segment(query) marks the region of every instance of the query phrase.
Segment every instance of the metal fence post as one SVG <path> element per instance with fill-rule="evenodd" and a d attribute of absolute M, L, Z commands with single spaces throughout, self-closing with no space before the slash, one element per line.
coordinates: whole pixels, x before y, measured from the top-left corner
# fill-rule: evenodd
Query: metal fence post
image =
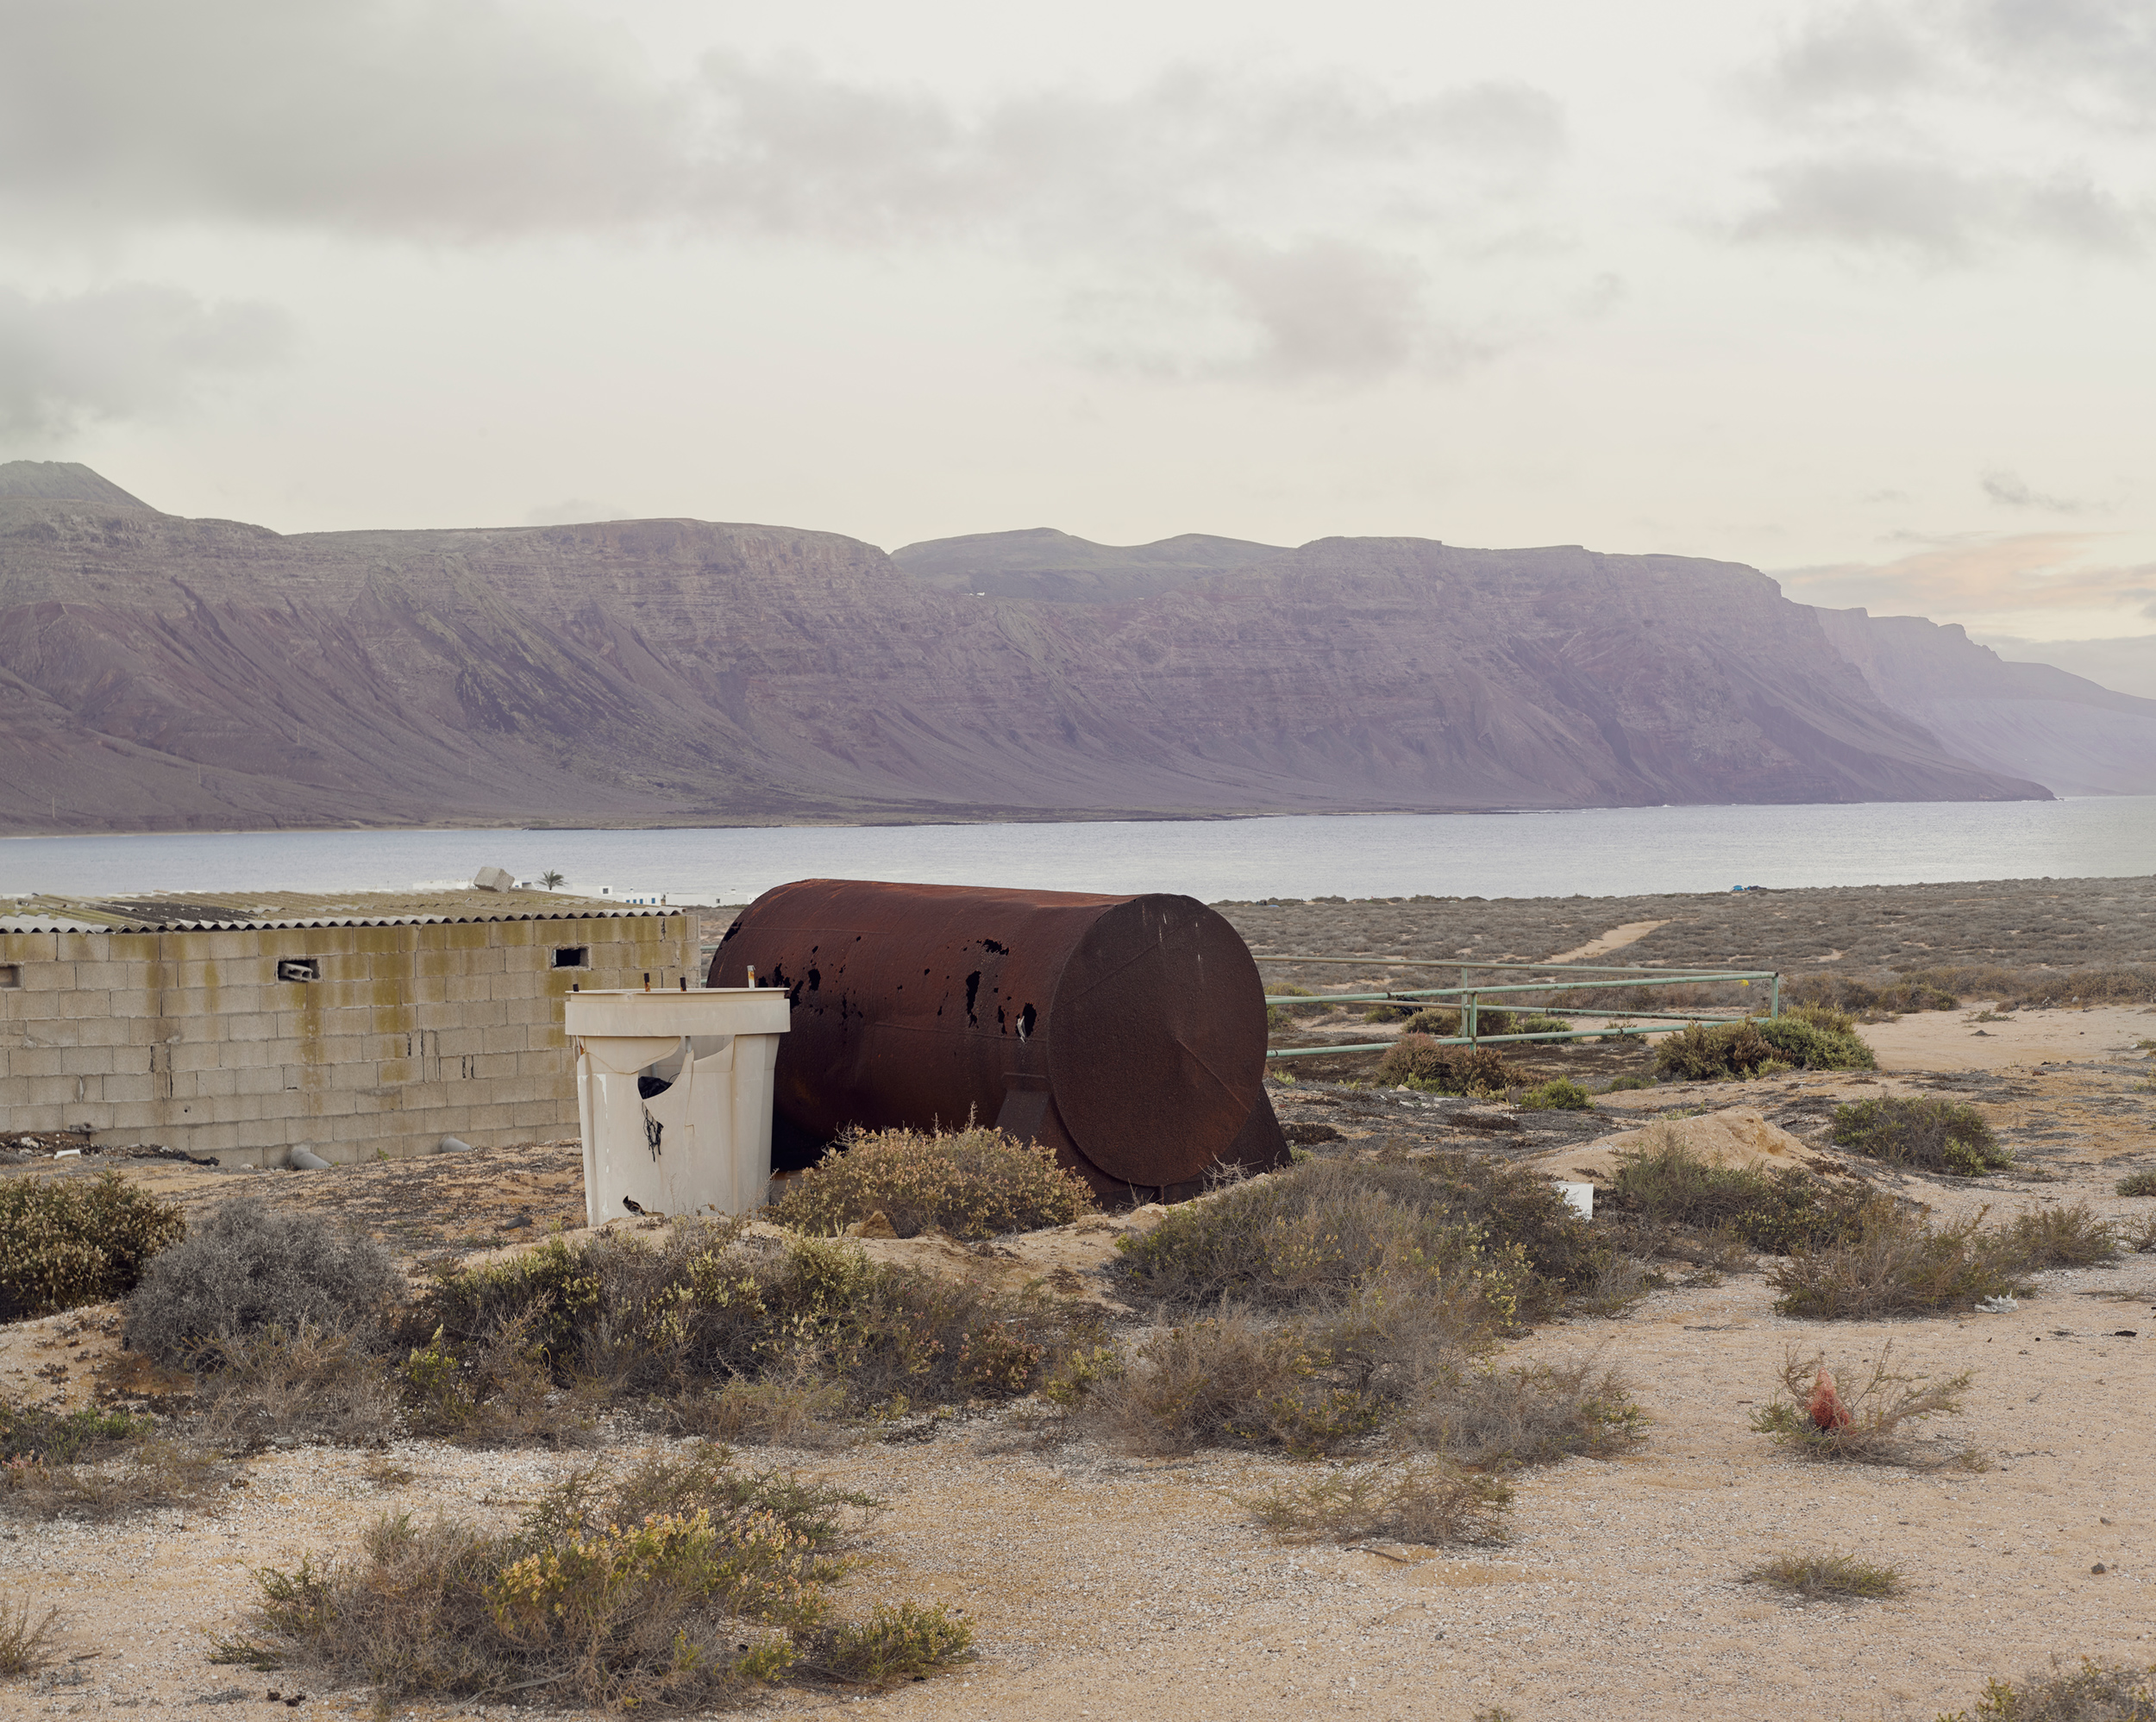
<path fill-rule="evenodd" d="M 1476 1043 L 1477 1026 L 1477 994 L 1470 991 L 1466 996 L 1464 1030 L 1469 1044 L 1472 1047 Z"/>
<path fill-rule="evenodd" d="M 1771 983 L 1770 1019 L 1778 1018 L 1780 1014 L 1780 994 L 1782 976 L 1778 971 L 1774 974 Z"/>

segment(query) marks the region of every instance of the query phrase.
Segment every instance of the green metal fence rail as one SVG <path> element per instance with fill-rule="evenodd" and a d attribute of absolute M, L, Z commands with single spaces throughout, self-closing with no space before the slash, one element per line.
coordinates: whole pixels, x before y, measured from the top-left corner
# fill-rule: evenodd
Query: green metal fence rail
<path fill-rule="evenodd" d="M 1470 1045 L 1585 1040 L 1657 1032 L 1672 1024 L 1739 1019 L 1752 1012 L 1694 1009 L 1677 1012 L 1592 1007 L 1579 1013 L 1592 1014 L 1608 1024 L 1596 1029 L 1489 1035 L 1476 1032 L 1480 1001 L 1492 995 L 1573 992 L 1614 986 L 1650 986 L 1732 982 L 1748 986 L 1758 980 L 1769 983 L 1769 1018 L 1780 1015 L 1780 972 L 1695 968 L 1678 970 L 1639 965 L 1532 964 L 1498 961 L 1267 955 L 1255 956 L 1259 964 L 1331 965 L 1425 970 L 1457 968 L 1462 977 L 1459 985 L 1350 994 L 1266 994 L 1269 1005 L 1459 1001 L 1463 1034 L 1433 1038 L 1441 1045 Z M 1267 1060 L 1389 1050 L 1396 1042 L 1287 1048 L 1268 1047 Z M 1595 977 L 1576 980 L 1550 980 L 1484 982 L 1468 979 L 1476 971 Z"/>

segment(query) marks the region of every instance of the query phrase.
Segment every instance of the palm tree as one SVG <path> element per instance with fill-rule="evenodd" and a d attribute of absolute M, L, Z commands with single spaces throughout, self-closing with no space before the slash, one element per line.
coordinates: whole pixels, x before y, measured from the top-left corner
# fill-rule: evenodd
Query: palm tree
<path fill-rule="evenodd" d="M 564 883 L 564 875 L 558 871 L 550 870 L 542 874 L 540 881 L 544 887 L 549 890 L 558 889 Z"/>

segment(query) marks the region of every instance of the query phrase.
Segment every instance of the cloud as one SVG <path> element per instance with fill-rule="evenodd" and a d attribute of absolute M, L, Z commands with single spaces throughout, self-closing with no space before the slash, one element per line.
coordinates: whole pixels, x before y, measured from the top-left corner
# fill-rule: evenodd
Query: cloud
<path fill-rule="evenodd" d="M 687 76 L 661 76 L 611 28 L 542 6 L 438 0 L 296 8 L 281 0 L 123 0 L 94 7 L 47 3 L 11 20 L 10 53 L 0 61 L 0 204 L 52 224 L 232 221 L 452 242 L 678 223 L 882 241 L 1031 219 L 1098 230 L 1189 212 L 1334 201 L 1378 173 L 1413 181 L 1434 165 L 1456 179 L 1511 179 L 1547 166 L 1564 147 L 1563 115 L 1549 96 L 1521 85 L 1480 84 L 1432 97 L 1397 97 L 1367 80 L 1319 70 L 1277 78 L 1184 65 L 1119 96 L 1047 87 L 968 110 L 929 91 L 836 78 L 799 55 L 765 62 L 716 52 Z"/>
<path fill-rule="evenodd" d="M 832 75 L 808 59 L 711 53 L 683 72 L 660 72 L 610 25 L 545 6 L 475 0 L 360 0 L 348 6 L 293 6 L 285 0 L 122 0 L 91 7 L 47 1 L 11 19 L 9 52 L 0 59 L 0 216 L 20 230 L 105 242 L 130 230 L 210 223 L 454 247 L 624 233 L 790 241 L 851 248 L 983 246 L 1056 272 L 1065 289 L 1206 305 L 1234 325 L 1180 348 L 1170 370 L 1194 375 L 1199 351 L 1237 354 L 1219 365 L 1269 381 L 1367 380 L 1457 348 L 1433 291 L 1433 264 L 1510 233 L 1567 144 L 1564 111 L 1546 92 L 1514 82 L 1484 82 L 1411 97 L 1349 73 L 1313 68 L 1270 76 L 1229 66 L 1175 66 L 1119 92 L 1050 85 L 969 106 L 924 89 Z"/>
<path fill-rule="evenodd" d="M 2133 259 L 2145 253 L 2156 223 L 2145 160 L 2119 147 L 2123 135 L 2156 123 L 2156 15 L 2137 0 L 1923 0 L 1895 7 L 1865 3 L 1815 14 L 1739 80 L 1749 110 L 1783 140 L 1783 155 L 1756 175 L 1762 194 L 1728 229 L 1740 241 L 1771 240 L 1904 258 L 1932 266 L 1977 264 L 2011 247 L 2034 244 L 2092 257 Z"/>
<path fill-rule="evenodd" d="M 135 284 L 78 294 L 34 297 L 0 287 L 0 434 L 27 443 L 63 440 L 85 420 L 111 420 L 173 413 L 222 379 L 274 364 L 283 357 L 291 338 L 288 320 L 276 307 L 250 303 L 207 304 L 172 288 Z"/>
<path fill-rule="evenodd" d="M 1799 110 L 1858 101 L 1896 97 L 1926 81 L 1935 52 L 1904 13 L 1890 13 L 1877 6 L 1860 5 L 1836 14 L 1815 15 L 1788 39 L 1756 78 L 1767 99 L 1783 108 Z"/>
<path fill-rule="evenodd" d="M 1766 200 L 1735 223 L 1733 232 L 1739 240 L 1814 241 L 1849 249 L 1901 253 L 1934 265 L 1966 262 L 1996 247 L 2031 239 L 2084 254 L 2129 258 L 2142 253 L 2153 226 L 2148 210 L 2128 206 L 2084 176 L 2064 171 L 2047 180 L 1913 157 L 1858 152 L 1784 164 L 1764 172 Z"/>
<path fill-rule="evenodd" d="M 2092 615 L 2156 617 L 2156 563 L 2122 566 L 2091 561 L 2104 541 L 2096 534 L 2057 532 L 1951 541 L 1880 564 L 1844 564 L 1776 571 L 1789 596 L 1797 601 L 1827 607 L 1864 606 L 1876 614 L 1922 614 L 1939 620 L 1978 616 L 2077 615 L 2078 627 L 2090 627 Z"/>
<path fill-rule="evenodd" d="M 2016 474 L 2003 470 L 1984 473 L 1979 481 L 1981 489 L 1989 499 L 2003 506 L 2065 514 L 2075 514 L 2087 511 L 2090 505 L 2071 498 L 2063 498 L 2035 492 Z"/>

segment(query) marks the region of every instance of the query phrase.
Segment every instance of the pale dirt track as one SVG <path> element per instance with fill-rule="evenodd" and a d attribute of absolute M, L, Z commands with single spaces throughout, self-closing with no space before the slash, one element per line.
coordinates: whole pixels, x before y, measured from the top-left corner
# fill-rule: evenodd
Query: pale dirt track
<path fill-rule="evenodd" d="M 1042 1450 L 1004 1416 L 961 1422 L 928 1443 L 754 1458 L 795 1463 L 886 1498 L 846 1606 L 887 1596 L 950 1600 L 972 1612 L 983 1654 L 969 1670 L 880 1696 L 787 1692 L 765 1708 L 895 1719 L 1227 1719 L 1268 1713 L 1459 1719 L 1499 1704 L 1526 1722 L 1670 1717 L 1923 1717 L 1969 1705 L 1985 1678 L 2085 1655 L 2156 1661 L 2156 1524 L 2147 1481 L 2156 1462 L 2156 1255 L 2051 1275 L 2015 1314 L 1868 1324 L 1802 1324 L 1776 1318 L 1762 1277 L 1657 1293 L 1625 1318 L 1561 1322 L 1516 1344 L 1513 1358 L 1595 1351 L 1630 1374 L 1655 1424 L 1638 1456 L 1526 1474 L 1507 1545 L 1476 1552 L 1289 1548 L 1254 1529 L 1238 1497 L 1303 1466 L 1235 1455 L 1153 1462 L 1075 1445 Z M 0 1685 L 0 1716 L 265 1713 L 266 1678 L 207 1664 L 208 1639 L 238 1625 L 253 1566 L 342 1546 L 382 1510 L 511 1516 L 572 1459 L 400 1443 L 388 1460 L 414 1475 L 395 1482 L 370 1456 L 326 1450 L 269 1455 L 250 1466 L 251 1485 L 205 1511 L 151 1515 L 110 1527 L 5 1525 L 0 1587 L 60 1603 L 79 1686 Z M 2027 1012 L 2013 1025 L 1977 1023 L 1973 1007 L 1874 1027 L 1884 1078 L 1812 1077 L 1611 1095 L 1601 1130 L 1626 1129 L 1670 1106 L 1752 1106 L 1813 1143 L 1832 1099 L 1926 1088 L 1971 1099 L 2006 1132 L 2034 1174 L 1971 1188 L 1908 1185 L 1941 1212 L 2087 1199 L 2115 1215 L 2156 1208 L 2110 1193 L 2122 1169 L 2156 1163 L 2156 1068 L 2137 1042 L 2156 1035 L 2156 1011 Z M 2000 1461 L 1985 1474 L 1824 1468 L 1783 1457 L 1746 1425 L 1790 1346 L 1853 1366 L 1888 1343 L 1922 1368 L 1978 1371 L 1970 1411 L 1939 1432 Z M 410 1171 L 452 1182 L 422 1187 L 391 1166 L 305 1177 L 139 1164 L 194 1205 L 243 1185 L 342 1210 L 414 1253 L 506 1243 L 500 1221 L 574 1205 L 558 1148 Z M 1885 1603 L 1792 1607 L 1739 1577 L 1753 1561 L 1789 1549 L 1852 1550 L 1899 1566 L 1910 1593 Z M 78 1392 L 112 1342 L 94 1312 L 10 1330 L 0 1359 L 7 1393 Z M 1480 1110 L 1379 1111 L 1371 1099 L 1288 1090 L 1282 1117 L 1339 1120 L 1343 1148 L 1413 1130 L 1514 1150 Z M 1088 1282 L 1113 1233 L 1068 1228 L 981 1262 L 999 1274 L 1067 1274 Z M 301 1714 L 366 1716 L 363 1694 L 310 1697 Z M 432 1719 L 507 1712 L 421 1703 L 397 1713 Z M 964 1255 L 938 1239 L 879 1247 L 880 1253 Z M 454 1212 L 415 1214 L 422 1189 Z"/>

